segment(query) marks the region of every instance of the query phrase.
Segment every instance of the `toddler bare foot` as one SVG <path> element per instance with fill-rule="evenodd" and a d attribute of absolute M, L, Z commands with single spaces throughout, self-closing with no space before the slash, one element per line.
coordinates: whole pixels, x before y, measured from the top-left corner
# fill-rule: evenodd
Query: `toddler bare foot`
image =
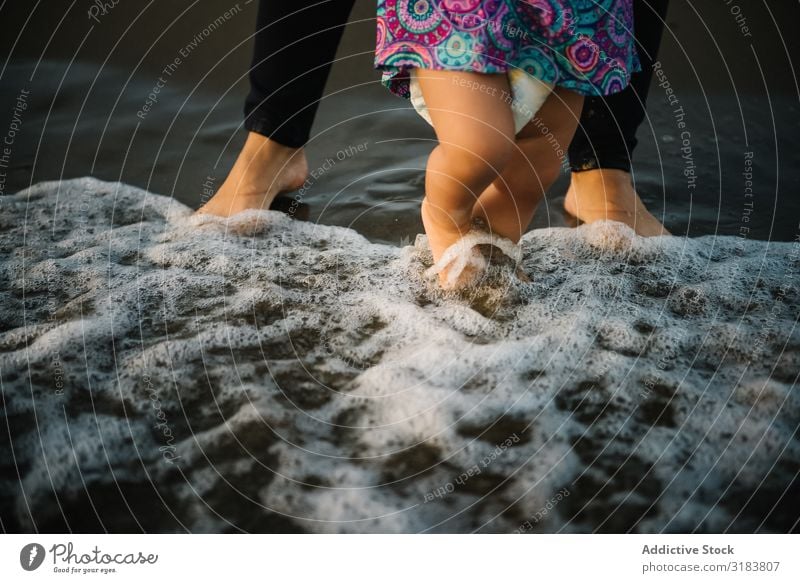
<path fill-rule="evenodd" d="M 647 237 L 651 236 L 670 235 L 669 231 L 647 210 L 634 188 L 629 174 L 621 170 L 611 169 L 599 169 L 572 173 L 570 186 L 564 203 L 565 211 L 587 224 L 602 220 L 609 220 L 621 222 L 632 228 L 638 235 Z"/>
<path fill-rule="evenodd" d="M 226 217 L 250 209 L 268 209 L 279 193 L 298 189 L 302 186 L 308 175 L 307 161 L 303 150 L 289 148 L 251 131 L 246 142 L 230 173 L 218 191 L 197 213 L 207 213 Z"/>
<path fill-rule="evenodd" d="M 422 202 L 421 211 L 422 219 L 432 256 L 435 265 L 442 258 L 446 251 L 458 242 L 468 233 L 471 223 L 471 218 L 469 214 L 465 214 L 465 221 L 459 224 L 441 209 L 433 208 L 427 197 Z M 451 265 L 438 272 L 440 285 L 445 289 L 457 289 L 465 286 L 475 278 L 475 267 L 467 265 L 457 273 L 452 273 L 456 277 L 451 277 Z M 473 250 L 478 256 L 477 250 Z"/>
<path fill-rule="evenodd" d="M 451 291 L 461 290 L 479 285 L 489 273 L 490 266 L 507 269 L 523 282 L 531 281 L 520 269 L 521 251 L 519 246 L 510 240 L 492 233 L 482 218 L 472 218 L 469 223 L 469 230 L 461 226 L 455 234 L 456 228 L 452 229 L 450 234 L 441 229 L 432 215 L 430 205 L 423 202 L 422 212 L 429 244 L 435 262 L 425 275 L 438 275 L 440 285 L 443 289 Z"/>

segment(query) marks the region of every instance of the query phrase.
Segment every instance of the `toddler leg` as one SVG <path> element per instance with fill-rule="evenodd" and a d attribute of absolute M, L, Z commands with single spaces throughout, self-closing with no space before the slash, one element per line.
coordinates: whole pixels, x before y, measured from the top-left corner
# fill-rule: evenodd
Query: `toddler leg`
<path fill-rule="evenodd" d="M 527 228 L 542 197 L 559 175 L 562 163 L 579 121 L 584 96 L 562 88 L 557 88 L 548 98 L 532 120 L 520 131 L 510 160 L 499 177 L 482 193 L 474 206 L 473 215 L 482 218 L 494 233 L 517 242 Z"/>
<path fill-rule="evenodd" d="M 506 74 L 488 75 L 467 72 L 418 70 L 417 77 L 439 141 L 428 161 L 426 177 L 426 195 L 422 205 L 422 219 L 434 259 L 438 260 L 446 249 L 455 243 L 469 230 L 474 206 L 478 197 L 499 175 L 511 157 L 514 144 L 514 129 L 511 108 L 502 98 L 510 91 Z M 447 274 L 443 273 L 440 279 L 445 280 Z"/>

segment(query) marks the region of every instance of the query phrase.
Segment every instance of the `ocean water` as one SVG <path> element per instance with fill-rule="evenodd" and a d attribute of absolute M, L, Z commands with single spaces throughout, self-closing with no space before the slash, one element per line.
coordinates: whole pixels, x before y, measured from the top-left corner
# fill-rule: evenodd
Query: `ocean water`
<path fill-rule="evenodd" d="M 508 277 L 499 266 L 488 283 L 464 295 L 444 294 L 422 276 L 431 259 L 424 246 L 376 244 L 352 229 L 295 220 L 278 211 L 251 211 L 230 219 L 199 217 L 177 200 L 123 184 L 84 178 L 38 184 L 1 200 L 0 381 L 5 428 L 0 433 L 0 518 L 5 531 L 556 532 L 785 532 L 797 528 L 800 509 L 797 376 L 800 371 L 800 244 L 719 237 L 640 239 L 619 223 L 533 230 L 522 239 L 524 282 Z"/>
<path fill-rule="evenodd" d="M 194 1 L 147 4 L 121 2 L 96 20 L 87 17 L 87 6 L 72 2 L 33 3 L 11 0 L 0 5 L 0 54 L 6 56 L 0 67 L 0 142 L 14 123 L 17 128 L 8 160 L 0 163 L 0 194 L 10 194 L 40 182 L 88 176 L 123 182 L 172 197 L 196 209 L 222 184 L 245 140 L 242 117 L 258 2 L 238 2 L 236 14 L 195 47 L 195 37 L 233 6 Z M 709 2 L 699 3 L 671 2 L 658 58 L 663 79 L 654 79 L 633 160 L 633 178 L 645 204 L 673 233 L 690 236 L 747 234 L 750 239 L 794 241 L 800 219 L 800 150 L 796 147 L 800 125 L 800 97 L 794 55 L 800 54 L 800 39 L 791 26 L 800 20 L 800 3 L 773 2 L 745 8 L 743 3 Z M 375 0 L 356 0 L 307 147 L 310 169 L 321 175 L 304 192 L 305 211 L 313 222 L 354 228 L 373 242 L 394 244 L 412 240 L 421 229 L 418 210 L 423 193 L 425 160 L 433 147 L 434 133 L 405 100 L 394 97 L 381 87 L 374 66 Z M 561 205 L 569 181 L 563 176 L 551 191 L 533 221 L 533 228 L 570 226 Z M 160 77 L 168 81 L 146 114 L 139 117 Z M 742 10 L 751 35 L 745 36 L 731 10 Z M 22 92 L 27 92 L 27 108 L 14 120 L 15 107 Z M 181 66 L 165 77 L 164 69 L 181 57 Z M 749 191 L 744 171 L 751 171 Z"/>

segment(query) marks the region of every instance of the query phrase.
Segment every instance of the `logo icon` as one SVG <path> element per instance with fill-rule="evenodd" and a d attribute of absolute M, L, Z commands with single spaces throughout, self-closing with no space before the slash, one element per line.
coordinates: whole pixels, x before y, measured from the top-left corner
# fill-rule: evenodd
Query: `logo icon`
<path fill-rule="evenodd" d="M 37 543 L 29 543 L 23 547 L 20 553 L 20 563 L 23 569 L 27 571 L 33 571 L 40 567 L 45 558 L 45 550 L 43 546 Z"/>

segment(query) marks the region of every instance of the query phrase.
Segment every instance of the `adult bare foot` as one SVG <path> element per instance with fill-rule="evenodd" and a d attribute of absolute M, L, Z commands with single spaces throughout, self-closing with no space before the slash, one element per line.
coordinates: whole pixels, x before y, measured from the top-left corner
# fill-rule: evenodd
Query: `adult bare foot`
<path fill-rule="evenodd" d="M 632 228 L 638 235 L 647 237 L 651 236 L 670 235 L 669 231 L 647 210 L 635 190 L 629 172 L 613 169 L 597 169 L 572 173 L 570 186 L 564 204 L 565 210 L 584 223 L 591 223 L 602 220 L 609 220 L 621 222 Z"/>
<path fill-rule="evenodd" d="M 278 193 L 299 189 L 308 176 L 308 165 L 303 149 L 289 148 L 255 132 L 250 132 L 245 144 L 228 176 L 216 194 L 196 212 L 224 216 L 228 216 L 250 209 L 268 209 Z"/>

